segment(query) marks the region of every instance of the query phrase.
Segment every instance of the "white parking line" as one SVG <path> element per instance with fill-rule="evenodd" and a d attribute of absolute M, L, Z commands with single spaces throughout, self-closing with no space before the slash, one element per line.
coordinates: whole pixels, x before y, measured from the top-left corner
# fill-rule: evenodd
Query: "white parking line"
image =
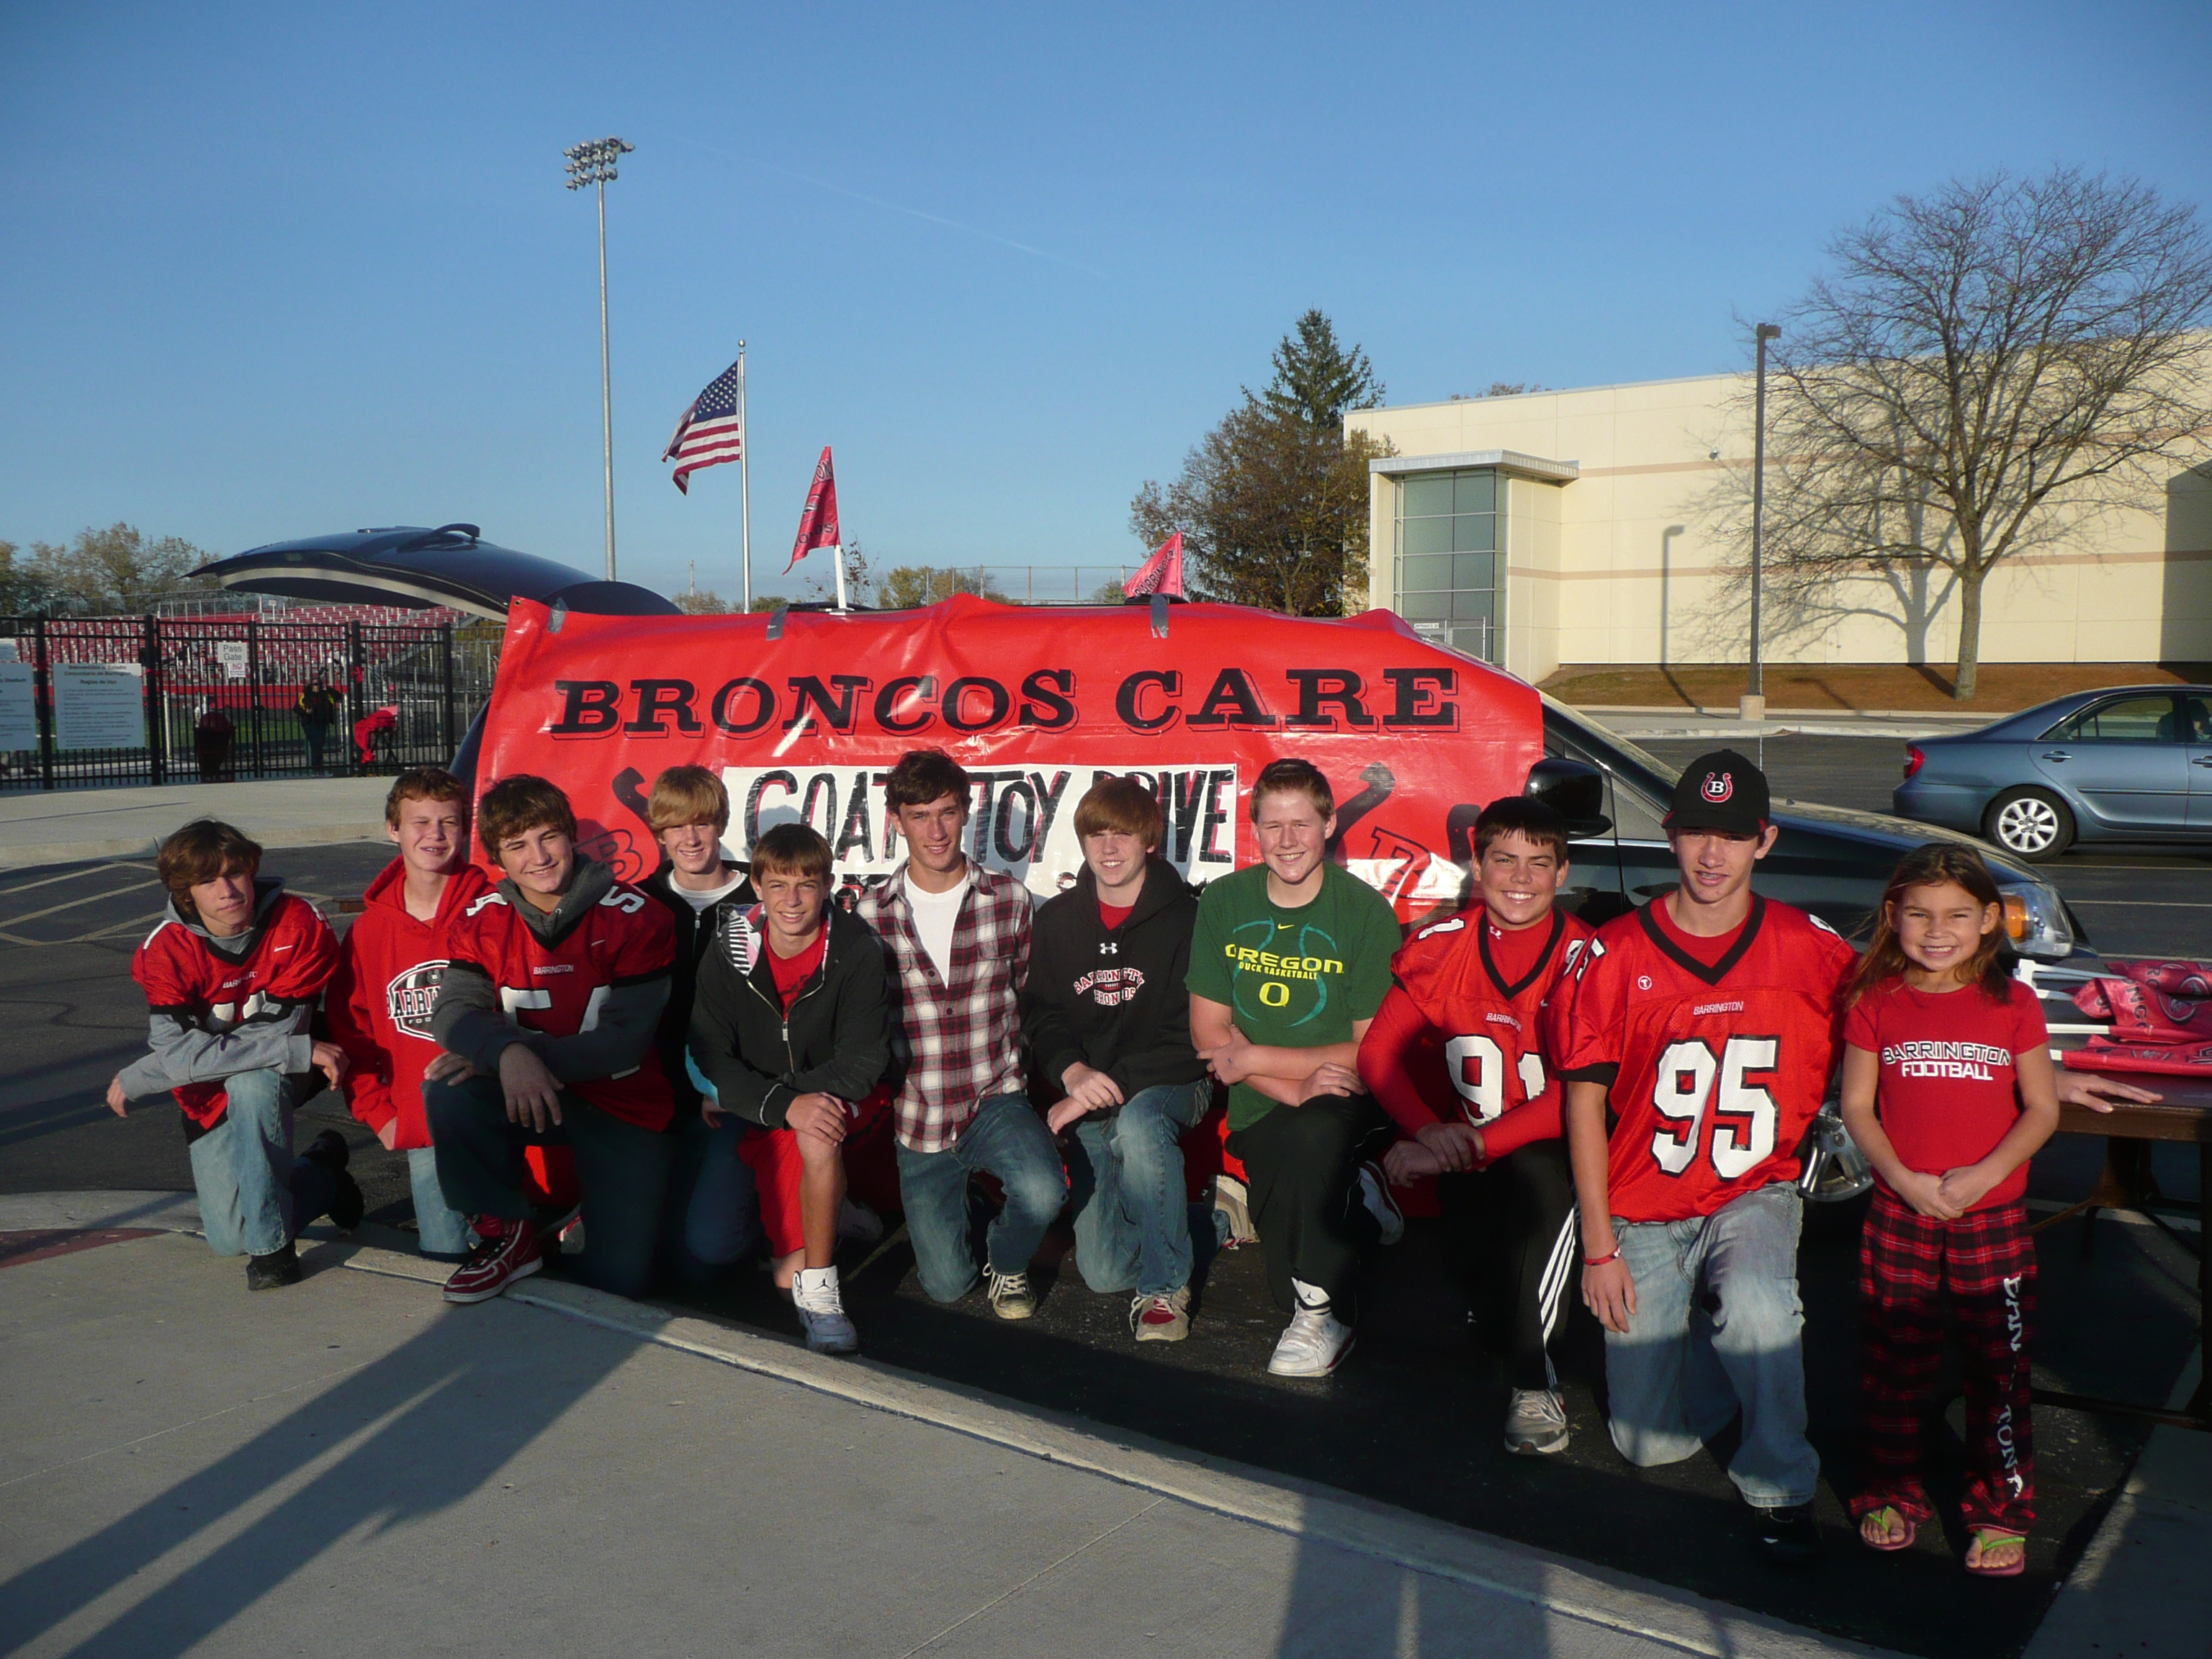
<path fill-rule="evenodd" d="M 12 887 L 0 888 L 0 896 L 6 896 L 58 883 L 120 869 L 143 870 L 147 867 L 142 865 L 103 864 L 21 884 Z"/>
<path fill-rule="evenodd" d="M 40 910 L 0 921 L 0 928 L 13 927 L 26 922 L 60 912 L 161 884 L 157 879 L 142 882 L 83 896 Z"/>

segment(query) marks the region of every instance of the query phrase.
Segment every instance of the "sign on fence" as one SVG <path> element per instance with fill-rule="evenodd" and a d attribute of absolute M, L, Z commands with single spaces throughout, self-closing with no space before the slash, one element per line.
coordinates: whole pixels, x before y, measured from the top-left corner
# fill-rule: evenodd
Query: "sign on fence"
<path fill-rule="evenodd" d="M 143 671 L 137 664 L 61 662 L 52 665 L 56 747 L 64 750 L 139 748 L 147 743 L 142 684 Z"/>
<path fill-rule="evenodd" d="M 0 752 L 34 750 L 39 746 L 35 701 L 35 670 L 33 665 L 14 660 L 0 660 Z"/>
<path fill-rule="evenodd" d="M 247 641 L 225 640 L 216 641 L 214 647 L 216 659 L 224 670 L 226 679 L 243 682 L 248 676 L 250 647 Z"/>

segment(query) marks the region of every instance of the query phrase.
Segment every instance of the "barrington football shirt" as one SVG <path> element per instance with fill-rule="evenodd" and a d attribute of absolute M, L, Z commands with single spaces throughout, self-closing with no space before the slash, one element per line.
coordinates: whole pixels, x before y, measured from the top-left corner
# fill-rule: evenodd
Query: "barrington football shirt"
<path fill-rule="evenodd" d="M 1938 1174 L 1976 1163 L 1992 1151 L 2017 1121 L 2020 1109 L 2014 1056 L 2048 1043 L 2047 1025 L 2034 992 L 2017 981 L 2009 981 L 2003 1000 L 1994 1000 L 1976 986 L 1938 994 L 1916 990 L 1897 976 L 1873 988 L 1850 1011 L 1844 1024 L 1844 1041 L 1879 1056 L 1876 1114 L 1902 1163 L 1915 1171 Z M 2026 1162 L 1972 1207 L 1978 1210 L 2017 1201 L 2025 1193 L 2029 1169 Z"/>

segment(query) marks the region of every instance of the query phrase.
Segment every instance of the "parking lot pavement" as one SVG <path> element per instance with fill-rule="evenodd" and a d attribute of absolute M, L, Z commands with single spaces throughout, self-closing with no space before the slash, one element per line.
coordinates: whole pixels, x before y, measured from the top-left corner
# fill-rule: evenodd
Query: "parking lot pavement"
<path fill-rule="evenodd" d="M 156 1233 L 19 1257 L 0 1272 L 0 1329 L 12 1403 L 0 1441 L 10 1523 L 0 1531 L 0 1635 L 17 1655 L 287 1656 L 307 1652 L 951 1656 L 1003 1659 L 1052 1652 L 1338 1659 L 1637 1659 L 1753 1653 L 1789 1659 L 1866 1651 L 1705 1601 L 1255 1472 L 1245 1473 L 952 1391 L 563 1286 L 532 1287 L 481 1308 L 445 1308 L 401 1260 L 374 1272 L 374 1254 L 319 1243 L 297 1287 L 254 1297 L 195 1238 Z"/>
<path fill-rule="evenodd" d="M 2051 879 L 2081 921 L 2088 945 L 2113 957 L 2212 957 L 2212 842 L 2192 848 L 2078 846 L 2039 869 Z M 1752 743 L 1745 750 L 1767 771 L 1776 795 L 1886 813 L 1891 811 L 1891 793 L 1901 778 L 1905 744 L 1897 738 L 1793 737 Z M 1638 738 L 1639 744 L 1661 759 L 1678 767 L 1717 745 L 1717 740 Z"/>
<path fill-rule="evenodd" d="M 383 803 L 391 781 L 382 777 L 298 779 L 214 785 L 189 784 L 0 793 L 0 870 L 51 866 L 88 859 L 151 857 L 161 838 L 191 817 L 214 817 L 232 822 L 270 848 L 294 848 L 382 838 Z"/>
<path fill-rule="evenodd" d="M 1091 1296 L 1067 1267 L 1065 1230 L 1048 1242 L 1040 1316 L 1022 1327 L 1002 1326 L 973 1303 L 942 1310 L 919 1296 L 902 1236 L 847 1261 L 848 1296 L 870 1356 L 914 1374 L 1270 1469 L 1885 1648 L 1965 1659 L 2017 1654 L 2144 1442 L 2127 1420 L 2039 1410 L 2042 1510 L 2027 1577 L 2010 1585 L 1962 1585 L 1954 1540 L 1931 1528 L 1907 1558 L 1879 1558 L 1850 1544 L 1833 1487 L 1848 1485 L 1855 1368 L 1850 1310 L 1855 1211 L 1815 1211 L 1802 1258 L 1814 1435 L 1830 1478 L 1820 1501 L 1832 1549 L 1814 1578 L 1775 1579 L 1741 1547 L 1726 1477 L 1711 1459 L 1641 1474 L 1623 1468 L 1604 1437 L 1595 1331 L 1579 1314 L 1565 1390 L 1575 1443 L 1556 1460 L 1512 1459 L 1497 1443 L 1504 1395 L 1499 1367 L 1433 1224 L 1416 1221 L 1406 1243 L 1376 1259 L 1358 1355 L 1330 1382 L 1288 1384 L 1264 1376 L 1265 1357 L 1279 1324 L 1252 1252 L 1231 1253 L 1206 1264 L 1192 1340 L 1167 1351 L 1129 1340 L 1124 1298 Z M 143 1007 L 127 976 L 128 955 L 160 908 L 144 860 L 108 860 L 0 878 L 0 1192 L 190 1187 L 175 1113 L 155 1105 L 118 1123 L 97 1101 L 108 1077 L 143 1043 Z M 2147 1224 L 2106 1217 L 2085 1258 L 2079 1222 L 2046 1236 L 2038 1381 L 2076 1393 L 2162 1399 L 2195 1341 L 2194 1265 L 2180 1244 Z M 2111 935 L 2083 912 L 2107 950 L 2212 951 L 2183 904 L 2203 900 L 2198 860 L 2099 857 L 2061 884 L 2094 877 L 2128 899 Z M 1765 744 L 1779 792 L 1862 806 L 1895 775 L 1901 744 L 1801 738 Z M 382 1152 L 327 1093 L 303 1109 L 301 1138 L 328 1123 L 346 1132 L 374 1218 L 404 1228 L 411 1220 L 403 1161 Z M 325 905 L 360 890 L 386 856 L 380 846 L 341 846 L 275 853 L 269 866 Z M 756 1273 L 684 1301 L 696 1314 L 790 1340 L 794 1316 Z M 2047 1212 L 2087 1193 L 2098 1171 L 2101 1142 L 2063 1137 L 2036 1161 L 2032 1200 Z M 2154 1173 L 2169 1199 L 2193 1203 L 2197 1167 L 2185 1148 L 2159 1146 Z M 1942 1438 L 1940 1480 L 1957 1483 L 1955 1427 Z"/>

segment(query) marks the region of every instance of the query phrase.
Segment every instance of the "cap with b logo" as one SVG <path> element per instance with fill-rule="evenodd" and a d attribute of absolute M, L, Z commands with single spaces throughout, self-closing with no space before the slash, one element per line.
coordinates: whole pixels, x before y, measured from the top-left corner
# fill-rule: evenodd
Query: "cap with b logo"
<path fill-rule="evenodd" d="M 1668 828 L 1678 830 L 1709 830 L 1756 836 L 1769 821 L 1770 796 L 1767 781 L 1757 764 L 1739 752 L 1725 749 L 1705 754 L 1688 764 L 1676 786 L 1672 807 L 1664 822 Z"/>

